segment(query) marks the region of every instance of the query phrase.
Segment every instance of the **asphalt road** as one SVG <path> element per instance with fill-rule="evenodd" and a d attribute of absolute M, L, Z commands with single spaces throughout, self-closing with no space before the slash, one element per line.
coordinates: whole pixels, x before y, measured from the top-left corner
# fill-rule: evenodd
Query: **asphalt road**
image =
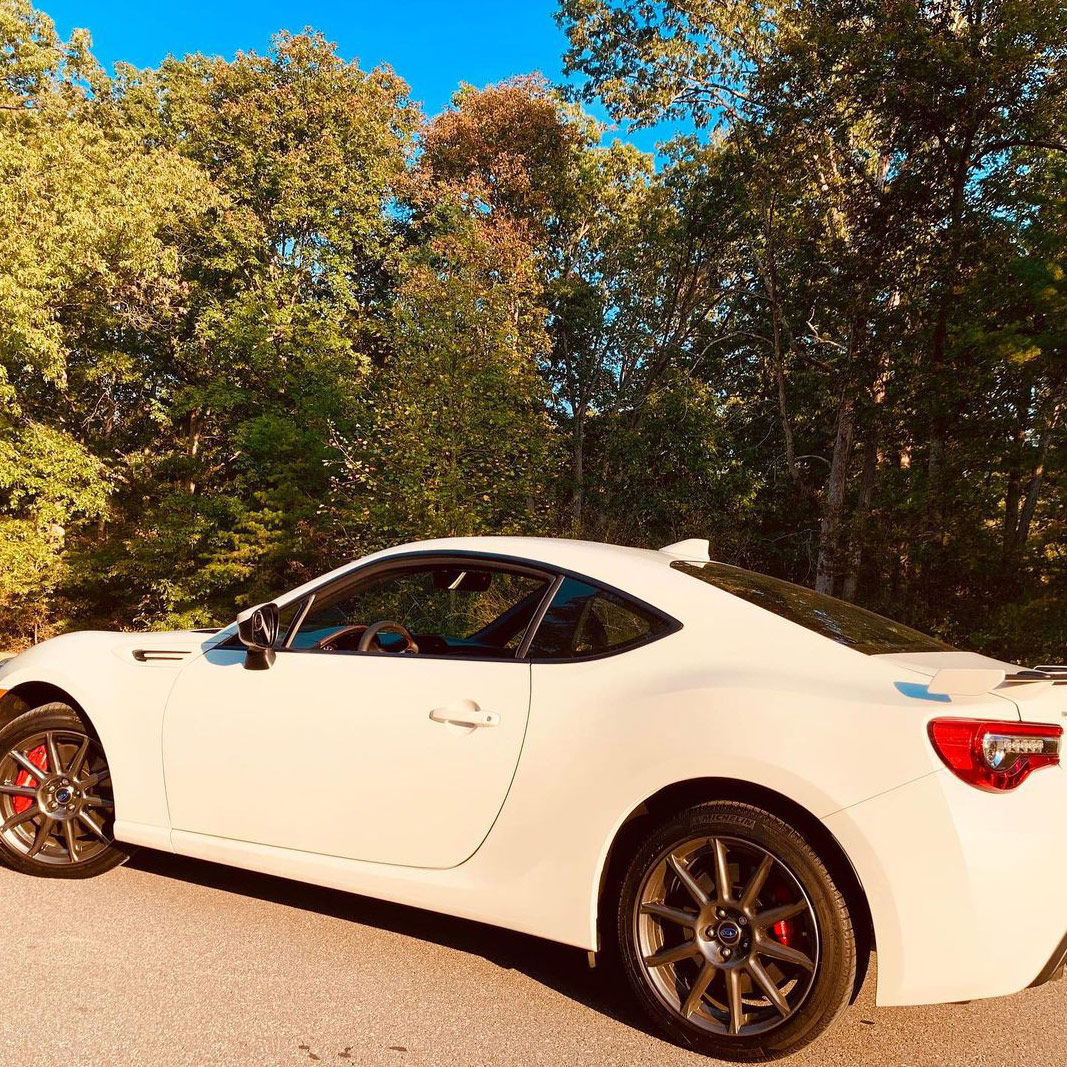
<path fill-rule="evenodd" d="M 91 882 L 41 881 L 0 870 L 0 1064 L 30 1067 L 168 1067 L 172 1065 L 255 1067 L 362 1064 L 402 1067 L 488 1065 L 564 1065 L 707 1064 L 648 1033 L 603 970 L 589 971 L 582 952 L 459 920 L 161 854 L 143 852 L 129 865 Z M 1002 1000 L 931 1008 L 875 1009 L 871 975 L 860 998 L 835 1029 L 789 1065 L 998 1065 L 1067 1063 L 1067 981 Z"/>

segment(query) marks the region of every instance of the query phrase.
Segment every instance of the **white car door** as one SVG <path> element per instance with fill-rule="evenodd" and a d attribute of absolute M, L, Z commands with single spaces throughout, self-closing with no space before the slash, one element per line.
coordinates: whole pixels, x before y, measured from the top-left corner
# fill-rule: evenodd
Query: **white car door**
<path fill-rule="evenodd" d="M 274 665 L 266 670 L 245 670 L 243 649 L 223 646 L 190 663 L 179 675 L 166 707 L 163 742 L 164 770 L 173 829 L 339 857 L 421 867 L 454 867 L 474 853 L 487 835 L 505 799 L 519 759 L 530 703 L 530 665 L 517 656 L 526 628 L 539 609 L 552 576 L 450 562 L 430 564 L 409 562 L 376 568 L 315 595 L 295 633 L 283 632 Z M 359 627 L 387 618 L 401 622 L 423 646 L 417 654 L 349 650 L 361 635 Z M 384 630 L 380 640 L 385 649 L 401 647 L 404 638 Z"/>

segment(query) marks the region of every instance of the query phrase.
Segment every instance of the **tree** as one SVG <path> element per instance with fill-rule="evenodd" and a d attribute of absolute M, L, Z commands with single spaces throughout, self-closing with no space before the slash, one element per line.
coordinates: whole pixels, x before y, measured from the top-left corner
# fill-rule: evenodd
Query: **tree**
<path fill-rule="evenodd" d="M 802 403 L 809 412 L 832 410 L 833 431 L 797 445 L 789 418 L 780 419 L 785 464 L 803 490 L 796 455 L 813 453 L 825 460 L 825 474 L 810 489 L 818 503 L 815 586 L 854 595 L 864 569 L 884 596 L 886 571 L 903 570 L 910 596 L 899 608 L 929 623 L 952 588 L 950 534 L 958 522 L 973 525 L 973 501 L 955 510 L 952 493 L 973 458 L 962 446 L 976 353 L 965 341 L 972 325 L 960 315 L 968 272 L 983 259 L 990 206 L 982 191 L 997 183 L 1010 186 L 1062 148 L 1062 73 L 1067 31 L 1062 6 L 1050 1 L 857 3 L 811 0 L 771 11 L 750 2 L 641 4 L 627 0 L 563 0 L 560 18 L 570 37 L 569 69 L 584 77 L 584 94 L 600 96 L 615 117 L 644 125 L 666 116 L 687 116 L 745 155 L 751 217 L 764 221 L 749 253 L 768 297 L 752 331 L 774 340 L 781 415 L 785 391 L 815 389 Z M 871 510 L 882 482 L 891 480 L 906 505 L 895 509 L 897 559 L 869 568 L 864 558 Z M 804 377 L 794 383 L 782 372 L 787 362 Z"/>
<path fill-rule="evenodd" d="M 660 526 L 637 533 L 629 486 L 639 482 L 658 495 L 648 512 L 665 516 L 670 510 L 665 482 L 647 482 L 642 434 L 649 405 L 679 365 L 680 355 L 708 313 L 701 283 L 714 268 L 709 246 L 722 247 L 712 228 L 685 220 L 668 187 L 655 179 L 652 157 L 617 141 L 604 147 L 600 142 L 605 130 L 537 78 L 522 78 L 478 91 L 466 87 L 456 97 L 453 109 L 433 120 L 426 133 L 420 166 L 432 183 L 453 183 L 486 218 L 505 219 L 528 238 L 538 274 L 551 346 L 541 357 L 554 420 L 570 439 L 570 463 L 560 486 L 566 498 L 559 521 L 572 535 L 602 537 L 658 537 Z M 701 462 L 708 428 L 705 422 L 682 420 L 697 435 L 691 440 L 675 432 L 672 465 L 686 467 L 721 502 L 724 488 Z M 719 418 L 719 405 L 696 382 L 685 408 L 702 402 L 707 419 Z M 728 507 L 716 512 L 724 518 L 734 510 Z M 628 442 L 618 448 L 615 432 Z"/>
<path fill-rule="evenodd" d="M 89 55 L 87 35 L 77 33 L 69 43 L 59 40 L 50 21 L 20 0 L 8 0 L 0 9 L 0 320 L 0 518 L 4 544 L 0 580 L 0 602 L 9 618 L 16 598 L 33 619 L 33 632 L 40 631 L 45 603 L 62 579 L 66 549 L 87 522 L 104 519 L 116 473 L 110 456 L 89 448 L 79 429 L 88 413 L 77 385 L 87 374 L 101 382 L 112 368 L 133 359 L 150 334 L 173 322 L 182 287 L 167 233 L 196 217 L 212 199 L 195 168 L 168 149 L 145 145 L 134 135 L 101 122 L 95 93 L 106 91 L 106 80 Z"/>
<path fill-rule="evenodd" d="M 416 116 L 403 82 L 385 67 L 369 72 L 340 58 L 320 34 L 278 35 L 267 55 L 242 54 L 232 62 L 198 56 L 166 61 L 157 73 L 122 69 L 110 98 L 115 120 L 148 143 L 165 145 L 207 178 L 215 201 L 193 224 L 175 233 L 185 294 L 181 316 L 135 376 L 143 389 L 109 420 L 118 429 L 126 472 L 117 517 L 85 551 L 103 565 L 88 570 L 87 600 L 112 602 L 123 615 L 178 624 L 207 622 L 232 611 L 235 602 L 268 596 L 329 559 L 331 531 L 315 526 L 321 501 L 329 490 L 334 431 L 352 421 L 372 363 L 382 355 L 400 238 L 391 205 L 405 171 Z"/>
<path fill-rule="evenodd" d="M 394 346 L 367 395 L 361 435 L 342 442 L 345 461 L 333 484 L 334 514 L 346 532 L 345 546 L 354 553 L 417 537 L 535 532 L 551 520 L 549 491 L 555 471 L 554 442 L 537 368 L 547 342 L 537 280 L 526 241 L 509 222 L 468 213 L 457 199 L 450 211 L 442 208 L 439 189 L 435 194 L 434 218 L 421 222 L 431 233 L 405 257 L 393 312 Z"/>

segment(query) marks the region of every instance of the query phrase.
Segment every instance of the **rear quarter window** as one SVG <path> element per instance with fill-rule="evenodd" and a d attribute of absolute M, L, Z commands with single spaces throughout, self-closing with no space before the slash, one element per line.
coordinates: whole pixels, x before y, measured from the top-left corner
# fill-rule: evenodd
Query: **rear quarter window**
<path fill-rule="evenodd" d="M 841 644 L 866 654 L 882 654 L 952 650 L 951 646 L 921 632 L 850 603 L 780 579 L 720 563 L 692 563 L 676 561 L 672 567 Z"/>
<path fill-rule="evenodd" d="M 622 595 L 590 584 L 572 577 L 563 580 L 531 642 L 527 656 L 536 659 L 580 659 L 622 652 L 662 636 L 677 626 L 673 621 Z"/>

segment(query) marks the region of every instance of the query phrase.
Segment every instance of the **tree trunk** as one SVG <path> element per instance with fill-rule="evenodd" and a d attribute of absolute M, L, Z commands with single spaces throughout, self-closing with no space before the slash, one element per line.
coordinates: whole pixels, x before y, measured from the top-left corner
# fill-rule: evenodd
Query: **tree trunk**
<path fill-rule="evenodd" d="M 766 212 L 766 260 L 762 276 L 765 290 L 771 307 L 774 372 L 786 467 L 791 482 L 795 487 L 799 482 L 799 469 L 796 462 L 795 444 L 787 400 L 784 363 L 786 354 L 792 348 L 792 336 L 783 314 L 780 301 L 774 239 L 773 216 L 773 205 Z"/>
<path fill-rule="evenodd" d="M 1004 517 L 1002 525 L 1002 563 L 1006 571 L 1015 551 L 1019 518 L 1019 509 L 1022 497 L 1020 472 L 1014 462 L 1009 474 L 1005 497 Z"/>
<path fill-rule="evenodd" d="M 574 481 L 572 499 L 572 531 L 575 536 L 580 536 L 582 531 L 584 492 L 584 447 L 585 425 L 585 410 L 577 410 L 574 417 L 573 448 L 573 477 Z"/>
<path fill-rule="evenodd" d="M 199 412 L 194 411 L 189 414 L 188 446 L 187 453 L 190 460 L 195 462 L 199 453 L 201 437 L 202 420 Z M 195 494 L 197 489 L 197 482 L 192 473 L 187 483 L 187 491 L 191 494 Z"/>
<path fill-rule="evenodd" d="M 840 542 L 846 490 L 852 456 L 855 410 L 855 402 L 850 390 L 846 389 L 842 395 L 838 410 L 836 437 L 828 480 L 823 514 L 820 525 L 819 553 L 817 565 L 815 591 L 829 594 L 833 593 L 840 568 Z"/>
<path fill-rule="evenodd" d="M 1022 469 L 1030 407 L 1030 393 L 1028 388 L 1016 404 L 1016 428 L 1013 437 L 1007 486 L 1005 493 L 1004 516 L 1002 527 L 1002 568 L 1006 574 L 1010 569 L 1017 542 L 1019 519 L 1019 510 L 1022 500 L 1022 488 L 1023 476 Z"/>
<path fill-rule="evenodd" d="M 843 580 L 841 594 L 844 600 L 854 601 L 857 591 L 859 572 L 862 561 L 868 518 L 878 468 L 878 443 L 876 435 L 870 434 L 864 446 L 864 459 L 860 485 L 856 506 L 850 531 L 847 565 Z"/>
<path fill-rule="evenodd" d="M 945 456 L 949 430 L 955 416 L 955 399 L 957 386 L 948 363 L 948 337 L 963 249 L 963 215 L 970 169 L 973 135 L 967 135 L 959 151 L 958 158 L 953 162 L 950 192 L 949 225 L 949 254 L 938 280 L 934 330 L 931 348 L 931 374 L 928 388 L 936 406 L 931 416 L 928 462 L 927 510 L 933 521 L 937 542 L 943 545 L 945 541 L 944 512 Z"/>
<path fill-rule="evenodd" d="M 1021 502 L 1012 540 L 1010 553 L 1006 558 L 1006 573 L 1008 577 L 1013 576 L 1018 567 L 1027 542 L 1041 492 L 1051 440 L 1056 430 L 1063 409 L 1056 403 L 1044 425 L 1037 443 L 1037 449 L 1030 477 L 1027 483 L 1025 494 L 1021 494 Z"/>
<path fill-rule="evenodd" d="M 1044 474 L 1048 448 L 1048 442 L 1047 438 L 1041 442 L 1038 462 L 1029 482 L 1020 514 L 1016 538 L 1016 557 L 1021 553 L 1028 540 L 1030 529 L 1040 494 Z"/>

